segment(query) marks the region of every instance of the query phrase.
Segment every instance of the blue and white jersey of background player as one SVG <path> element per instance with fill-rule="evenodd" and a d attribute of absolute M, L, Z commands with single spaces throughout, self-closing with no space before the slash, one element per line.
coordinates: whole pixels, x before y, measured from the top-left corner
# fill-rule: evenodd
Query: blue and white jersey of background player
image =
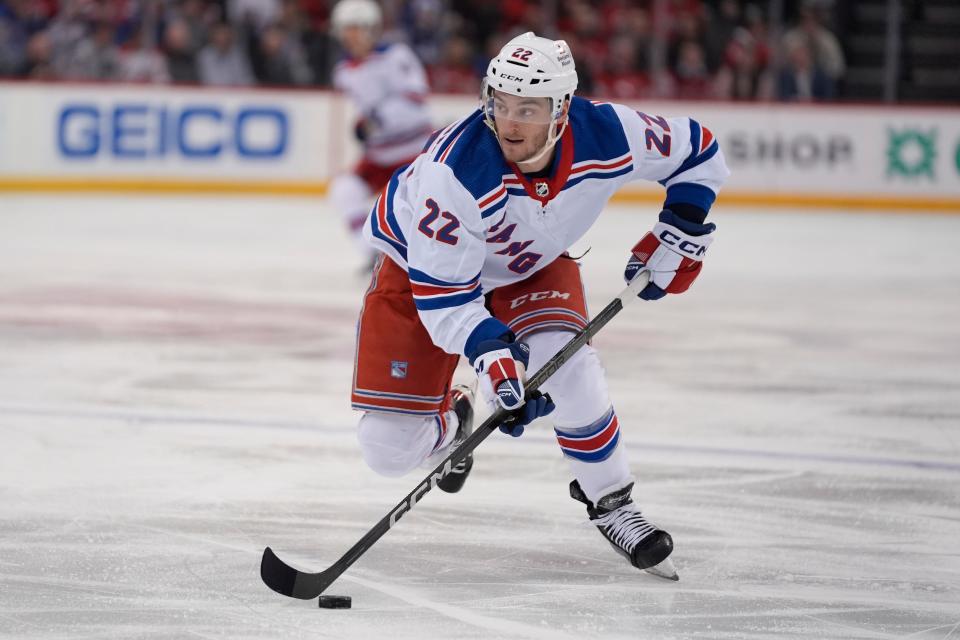
<path fill-rule="evenodd" d="M 449 353 L 462 353 L 468 338 L 489 316 L 482 295 L 498 287 L 527 278 L 556 259 L 581 238 L 599 217 L 611 195 L 626 182 L 641 179 L 659 182 L 666 187 L 665 208 L 674 203 L 690 203 L 708 212 L 729 172 L 714 135 L 693 119 L 648 115 L 617 104 L 592 102 L 574 96 L 569 109 L 569 124 L 558 142 L 549 177 L 529 180 L 503 158 L 496 136 L 486 124 L 480 110 L 442 130 L 414 162 L 396 172 L 374 206 L 364 229 L 365 238 L 408 272 L 416 308 L 434 343 Z M 624 253 L 648 230 L 640 225 L 635 229 L 625 229 Z"/>
<path fill-rule="evenodd" d="M 369 127 L 364 145 L 364 156 L 378 165 L 394 165 L 406 162 L 420 151 L 433 129 L 430 113 L 425 102 L 429 89 L 426 73 L 414 52 L 405 43 L 379 44 L 369 55 L 362 59 L 346 57 L 335 66 L 333 73 L 334 86 L 348 95 L 360 118 L 368 121 Z"/>

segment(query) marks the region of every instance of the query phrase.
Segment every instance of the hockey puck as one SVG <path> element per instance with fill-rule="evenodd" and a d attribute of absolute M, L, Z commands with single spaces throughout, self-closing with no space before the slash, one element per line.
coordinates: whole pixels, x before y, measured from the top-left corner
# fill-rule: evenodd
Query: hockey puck
<path fill-rule="evenodd" d="M 318 605 L 320 608 L 335 609 L 348 609 L 352 607 L 352 598 L 349 596 L 327 595 L 321 595 L 319 598 Z"/>

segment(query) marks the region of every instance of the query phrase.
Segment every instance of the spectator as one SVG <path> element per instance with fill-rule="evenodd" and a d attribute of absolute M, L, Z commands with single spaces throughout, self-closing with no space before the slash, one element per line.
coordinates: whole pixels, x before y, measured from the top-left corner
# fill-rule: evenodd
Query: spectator
<path fill-rule="evenodd" d="M 199 77 L 195 52 L 191 43 L 191 31 L 186 21 L 178 19 L 168 24 L 163 34 L 163 48 L 166 55 L 168 71 L 171 81 L 181 83 L 199 83 Z"/>
<path fill-rule="evenodd" d="M 65 65 L 63 75 L 68 78 L 86 80 L 107 80 L 120 79 L 120 53 L 114 42 L 115 28 L 113 24 L 107 21 L 101 20 L 94 24 L 93 33 L 79 42 L 73 55 Z"/>
<path fill-rule="evenodd" d="M 284 30 L 290 47 L 298 50 L 297 54 L 303 61 L 307 68 L 311 83 L 328 85 L 330 81 L 330 74 L 333 63 L 331 52 L 334 47 L 324 29 L 312 27 L 306 7 L 311 7 L 312 12 L 318 9 L 310 4 L 315 0 L 284 0 L 277 25 Z"/>
<path fill-rule="evenodd" d="M 53 46 L 51 38 L 47 32 L 38 32 L 31 37 L 27 45 L 25 59 L 19 75 L 33 79 L 51 80 L 58 77 L 53 62 Z"/>
<path fill-rule="evenodd" d="M 211 26 L 222 20 L 222 15 L 218 15 L 217 9 L 212 5 L 208 5 L 202 0 L 177 0 L 168 11 L 168 23 L 181 22 L 187 30 L 187 36 L 188 50 L 195 55 L 207 42 Z M 178 33 L 178 38 L 182 37 Z"/>
<path fill-rule="evenodd" d="M 717 72 L 724 64 L 727 53 L 727 47 L 733 40 L 742 20 L 742 8 L 740 0 L 720 0 L 719 5 L 713 17 L 706 22 L 705 43 L 706 60 L 711 72 Z"/>
<path fill-rule="evenodd" d="M 805 102 L 829 99 L 834 95 L 832 79 L 815 63 L 812 53 L 806 43 L 802 41 L 797 41 L 790 45 L 787 51 L 787 62 L 778 75 L 777 90 L 777 98 L 784 101 L 796 101 Z"/>
<path fill-rule="evenodd" d="M 210 43 L 201 50 L 198 59 L 198 70 L 201 83 L 208 85 L 220 85 L 247 86 L 254 83 L 254 78 L 247 55 L 234 43 L 234 30 L 229 24 L 220 22 L 212 28 Z"/>
<path fill-rule="evenodd" d="M 598 96 L 616 100 L 633 99 L 649 95 L 651 84 L 649 75 L 645 71 L 637 70 L 633 63 L 637 55 L 637 45 L 635 40 L 628 36 L 618 36 L 611 41 L 609 47 L 610 52 L 603 70 L 597 78 L 596 91 Z"/>
<path fill-rule="evenodd" d="M 768 57 L 764 48 L 746 28 L 738 28 L 723 55 L 723 62 L 716 76 L 715 95 L 722 99 L 742 101 L 761 99 L 769 96 L 769 75 L 766 69 Z"/>
<path fill-rule="evenodd" d="M 801 43 L 805 44 L 813 57 L 814 65 L 828 76 L 834 84 L 840 80 L 845 73 L 846 65 L 844 54 L 837 38 L 823 23 L 823 16 L 821 12 L 821 5 L 814 1 L 807 0 L 801 8 L 799 24 L 784 35 L 783 42 L 786 49 L 792 49 Z"/>
<path fill-rule="evenodd" d="M 488 58 L 498 52 L 500 43 L 528 29 L 568 41 L 575 52 L 582 93 L 621 100 L 715 96 L 733 100 L 768 99 L 782 95 L 792 99 L 819 99 L 836 94 L 846 66 L 837 36 L 828 28 L 832 0 L 788 0 L 786 9 L 799 5 L 797 23 L 783 36 L 784 64 L 771 69 L 768 23 L 758 0 L 558 0 L 542 4 L 527 0 L 376 0 L 382 14 L 383 43 L 408 42 L 428 69 L 436 91 L 474 94 Z M 329 28 L 330 11 L 343 0 L 0 0 L 0 76 L 98 79 L 217 84 L 330 85 L 337 48 Z M 803 49 L 812 57 L 808 66 Z"/>
<path fill-rule="evenodd" d="M 9 0 L 5 2 L 0 1 L 0 75 L 22 75 L 27 63 L 27 46 L 33 35 L 43 30 L 46 26 L 52 9 L 43 2 L 26 0 Z"/>
<path fill-rule="evenodd" d="M 167 64 L 167 59 L 163 54 L 153 43 L 153 34 L 148 34 L 146 27 L 142 27 L 135 35 L 131 46 L 121 54 L 120 63 L 119 78 L 127 82 L 166 83 L 171 82 Z"/>
<path fill-rule="evenodd" d="M 445 34 L 442 21 L 444 8 L 442 0 L 411 0 L 405 4 L 401 19 L 409 44 L 423 63 L 428 66 L 443 63 L 440 53 L 442 48 Z"/>
<path fill-rule="evenodd" d="M 305 54 L 298 41 L 292 38 L 279 25 L 273 25 L 264 30 L 259 41 L 260 72 L 257 79 L 261 82 L 270 85 L 307 85 L 313 80 L 312 72 L 307 64 Z"/>
<path fill-rule="evenodd" d="M 26 62 L 26 51 L 28 39 L 26 32 L 20 23 L 13 19 L 0 15 L 0 76 L 13 76 L 20 75 Z"/>
<path fill-rule="evenodd" d="M 282 7 L 280 0 L 226 0 L 228 17 L 233 25 L 251 24 L 258 32 L 275 23 L 280 19 Z"/>
<path fill-rule="evenodd" d="M 570 27 L 580 45 L 574 54 L 583 59 L 590 74 L 596 79 L 598 92 L 603 90 L 600 86 L 602 76 L 607 74 L 606 64 L 608 55 L 608 45 L 610 38 L 605 34 L 600 13 L 594 6 L 581 0 L 572 0 L 568 7 Z M 623 69 L 624 61 L 620 61 L 617 66 Z M 492 51 L 490 55 L 491 59 L 499 51 Z M 497 41 L 501 43 L 506 41 L 510 38 L 504 38 Z M 634 46 L 632 51 L 636 52 L 638 47 Z M 625 63 L 632 66 L 632 60 Z M 578 65 L 578 75 L 582 70 Z"/>
<path fill-rule="evenodd" d="M 430 67 L 428 71 L 431 87 L 434 92 L 441 93 L 479 93 L 480 78 L 476 74 L 473 67 L 473 47 L 465 37 L 455 36 L 446 41 L 443 48 L 441 58 L 445 63 Z"/>
<path fill-rule="evenodd" d="M 678 98 L 685 99 L 704 99 L 710 96 L 712 89 L 712 78 L 706 64 L 704 48 L 698 41 L 686 40 L 680 46 L 677 61 L 673 69 L 673 79 L 675 83 L 674 95 Z"/>
<path fill-rule="evenodd" d="M 647 71 L 650 67 L 650 44 L 653 38 L 650 16 L 647 10 L 639 7 L 629 7 L 620 13 L 616 22 L 613 27 L 613 35 L 629 35 L 637 42 L 636 51 L 636 56 L 633 62 L 635 68 L 640 71 Z"/>

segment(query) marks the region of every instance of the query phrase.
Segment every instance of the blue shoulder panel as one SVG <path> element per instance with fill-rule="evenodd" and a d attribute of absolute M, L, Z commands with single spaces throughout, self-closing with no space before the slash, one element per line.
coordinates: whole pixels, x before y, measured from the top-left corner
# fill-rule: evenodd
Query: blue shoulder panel
<path fill-rule="evenodd" d="M 593 104 L 588 100 L 576 96 L 572 99 L 569 114 L 570 122 L 574 135 L 574 164 L 589 160 L 608 161 L 629 153 L 629 145 L 622 125 L 612 106 L 608 104 Z"/>
<path fill-rule="evenodd" d="M 478 201 L 502 184 L 503 175 L 511 173 L 510 169 L 503 158 L 499 145 L 494 134 L 485 123 L 481 111 L 478 109 L 447 135 L 433 154 L 433 160 L 450 166 L 456 178 Z"/>

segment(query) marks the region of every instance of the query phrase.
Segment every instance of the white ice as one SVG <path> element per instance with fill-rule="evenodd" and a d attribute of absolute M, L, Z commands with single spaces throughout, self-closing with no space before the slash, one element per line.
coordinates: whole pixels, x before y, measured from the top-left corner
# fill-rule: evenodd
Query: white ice
<path fill-rule="evenodd" d="M 338 218 L 317 200 L 3 196 L 0 200 L 0 637 L 21 639 L 180 638 L 378 638 L 403 639 L 572 638 L 960 638 L 960 216 L 734 211 L 719 204 L 713 217 L 720 227 L 703 275 L 687 295 L 629 306 L 597 337 L 638 485 L 634 495 L 649 516 L 674 534 L 678 583 L 635 571 L 611 551 L 566 492 L 570 476 L 547 423 L 517 441 L 497 433 L 478 448 L 474 474 L 458 496 L 432 492 L 328 590 L 354 597 L 352 610 L 330 611 L 268 591 L 257 574 L 264 545 L 306 570 L 331 564 L 420 481 L 422 473 L 387 481 L 366 470 L 358 453 L 349 401 L 354 325 L 365 282 Z M 596 311 L 622 289 L 621 271 L 629 247 L 654 222 L 654 207 L 612 208 L 579 247 L 592 307 Z"/>

